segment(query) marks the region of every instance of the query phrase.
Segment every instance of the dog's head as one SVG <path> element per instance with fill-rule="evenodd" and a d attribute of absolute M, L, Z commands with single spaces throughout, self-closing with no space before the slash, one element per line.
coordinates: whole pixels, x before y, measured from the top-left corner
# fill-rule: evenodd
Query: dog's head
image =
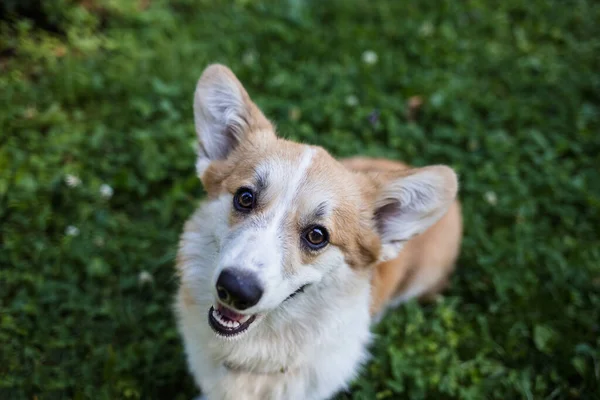
<path fill-rule="evenodd" d="M 219 248 L 211 284 L 215 302 L 209 313 L 209 322 L 218 335 L 235 338 L 264 315 L 277 308 L 309 285 L 317 286 L 324 278 L 342 269 L 368 277 L 368 269 L 377 262 L 395 257 L 405 241 L 427 229 L 443 215 L 455 197 L 457 189 L 456 175 L 449 167 L 439 166 L 370 175 L 350 171 L 321 148 L 292 142 L 277 137 L 273 126 L 251 100 L 242 85 L 228 68 L 214 64 L 205 70 L 198 82 L 194 102 L 195 124 L 200 144 L 197 171 L 211 200 L 221 203 L 227 214 L 218 242 Z"/>

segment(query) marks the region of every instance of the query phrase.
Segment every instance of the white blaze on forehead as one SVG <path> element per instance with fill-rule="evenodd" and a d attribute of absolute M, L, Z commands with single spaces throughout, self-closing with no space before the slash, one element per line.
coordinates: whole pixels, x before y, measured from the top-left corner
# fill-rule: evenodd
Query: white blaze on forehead
<path fill-rule="evenodd" d="M 316 150 L 306 145 L 299 159 L 280 158 L 267 160 L 257 167 L 257 175 L 266 177 L 266 186 L 265 190 L 262 194 L 264 202 L 273 202 L 275 206 L 268 217 L 268 223 L 270 227 L 276 228 L 289 211 L 290 206 L 294 204 L 300 187 L 305 180 L 306 174 L 310 166 Z"/>
<path fill-rule="evenodd" d="M 315 152 L 313 148 L 306 146 L 299 159 L 280 158 L 275 160 L 270 160 L 261 166 L 266 169 L 267 174 L 266 187 L 267 197 L 271 197 L 274 206 L 266 217 L 263 240 L 256 244 L 256 250 L 266 255 L 266 274 L 272 273 L 280 276 L 285 257 L 284 250 L 287 246 L 280 241 L 283 240 L 280 230 L 283 222 L 290 213 L 291 207 L 295 205 L 299 190 L 304 181 Z"/>
<path fill-rule="evenodd" d="M 306 147 L 297 166 L 291 163 L 290 168 L 293 174 L 289 175 L 285 173 L 283 177 L 284 181 L 275 183 L 273 184 L 279 184 L 284 183 L 283 195 L 277 205 L 273 221 L 277 227 L 297 196 L 298 189 L 304 180 L 307 171 L 310 166 L 315 150 L 307 146 Z"/>

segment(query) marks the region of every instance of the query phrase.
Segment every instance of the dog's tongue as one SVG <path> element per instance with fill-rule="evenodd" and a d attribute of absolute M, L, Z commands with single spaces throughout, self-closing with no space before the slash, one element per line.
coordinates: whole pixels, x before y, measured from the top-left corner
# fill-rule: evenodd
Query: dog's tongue
<path fill-rule="evenodd" d="M 218 304 L 217 309 L 222 315 L 231 320 L 240 322 L 241 320 L 246 318 L 246 316 L 242 315 L 222 306 L 223 305 L 219 305 Z"/>

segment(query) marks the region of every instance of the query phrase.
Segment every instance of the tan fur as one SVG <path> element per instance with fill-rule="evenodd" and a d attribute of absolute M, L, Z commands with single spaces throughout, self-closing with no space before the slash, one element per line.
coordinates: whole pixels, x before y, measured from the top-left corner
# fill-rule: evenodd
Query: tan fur
<path fill-rule="evenodd" d="M 341 160 L 345 167 L 360 174 L 351 175 L 337 165 L 327 152 L 319 148 L 309 173 L 318 177 L 324 186 L 334 190 L 341 185 L 356 187 L 360 202 L 350 199 L 338 204 L 330 227 L 331 243 L 340 247 L 347 256 L 348 263 L 355 268 L 369 268 L 377 258 L 379 250 L 379 240 L 369 223 L 371 216 L 369 208 L 360 208 L 361 204 L 372 205 L 378 189 L 390 176 L 398 176 L 400 171 L 408 172 L 410 167 L 402 163 L 383 159 L 357 158 Z M 424 285 L 430 287 L 420 298 L 426 299 L 436 295 L 444 288 L 458 255 L 462 236 L 462 221 L 459 201 L 455 201 L 444 217 L 425 232 L 407 242 L 397 259 L 375 264 L 372 275 L 372 300 L 371 313 L 375 315 L 381 311 L 390 300 L 400 295 L 414 285 Z M 286 158 L 293 162 L 301 156 L 302 145 L 278 138 L 267 132 L 251 135 L 252 141 L 246 141 L 226 160 L 212 164 L 204 175 L 203 180 L 209 194 L 216 195 L 223 191 L 234 193 L 240 187 L 248 184 L 252 177 L 254 164 L 269 157 Z M 302 263 L 312 262 L 319 254 L 301 253 Z M 237 224 L 239 216 L 232 212 L 230 223 Z"/>
<path fill-rule="evenodd" d="M 189 288 L 185 286 L 182 286 L 180 290 L 179 295 L 181 296 L 182 304 L 186 306 L 187 307 L 191 307 L 195 305 L 196 303 L 192 294 L 191 293 Z"/>
<path fill-rule="evenodd" d="M 423 233 L 409 240 L 395 259 L 376 264 L 380 250 L 380 241 L 373 225 L 373 209 L 376 204 L 378 191 L 392 179 L 410 175 L 414 170 L 407 165 L 396 161 L 358 157 L 342 160 L 340 164 L 322 148 L 311 146 L 316 152 L 308 172 L 313 186 L 304 188 L 303 193 L 309 193 L 314 190 L 352 193 L 337 203 L 332 216 L 327 222 L 331 244 L 342 249 L 350 266 L 359 269 L 373 268 L 371 314 L 378 314 L 395 296 L 401 296 L 415 285 L 428 287 L 419 297 L 423 299 L 434 296 L 443 289 L 458 255 L 462 236 L 462 221 L 459 201 L 454 201 L 445 216 Z M 226 192 L 233 194 L 242 186 L 247 186 L 252 181 L 256 166 L 262 161 L 270 159 L 288 160 L 293 164 L 298 162 L 307 145 L 291 142 L 277 137 L 273 126 L 252 101 L 242 85 L 227 67 L 218 66 L 207 69 L 203 78 L 209 82 L 220 74 L 228 75 L 241 92 L 247 112 L 244 116 L 244 122 L 236 134 L 240 142 L 226 159 L 213 161 L 201 178 L 209 196 L 213 197 Z M 288 229 L 290 235 L 297 235 L 303 227 L 299 222 L 300 214 L 291 218 L 296 224 L 290 223 Z M 317 253 L 301 252 L 295 255 L 307 264 L 318 257 Z M 243 221 L 243 217 L 232 210 L 229 220 L 231 226 Z M 272 206 L 271 202 L 264 200 L 258 204 L 258 210 L 265 210 Z M 457 189 L 454 185 L 446 189 L 453 195 Z"/>
<path fill-rule="evenodd" d="M 371 225 L 373 193 L 364 198 L 364 189 L 370 187 L 369 182 L 347 170 L 324 150 L 314 146 L 315 153 L 307 175 L 313 177 L 302 192 L 309 193 L 316 190 L 334 193 L 341 190 L 353 190 L 354 194 L 336 203 L 332 216 L 327 222 L 330 235 L 330 243 L 341 248 L 349 265 L 358 268 L 370 267 L 378 259 L 379 239 Z M 290 164 L 297 164 L 307 146 L 278 138 L 270 131 L 249 132 L 247 140 L 243 140 L 226 160 L 213 162 L 201 178 L 210 197 L 226 192 L 233 194 L 241 187 L 250 186 L 254 178 L 255 168 L 263 160 L 288 160 Z M 297 236 L 306 225 L 298 223 L 300 215 L 296 215 L 291 218 L 297 224 L 289 224 L 290 235 Z M 256 212 L 267 211 L 277 203 L 269 199 L 260 198 Z M 309 263 L 318 257 L 319 253 L 299 252 L 303 264 Z M 244 216 L 232 209 L 229 221 L 231 226 L 243 221 Z M 298 202 L 302 203 L 302 198 L 298 198 Z M 320 221 L 309 221 L 315 223 Z"/>
<path fill-rule="evenodd" d="M 397 258 L 375 265 L 372 277 L 372 296 L 371 313 L 374 315 L 381 311 L 390 300 L 400 295 L 414 285 L 422 284 L 430 288 L 421 297 L 424 301 L 439 293 L 445 286 L 459 253 L 462 235 L 462 221 L 460 205 L 457 199 L 452 205 L 444 217 L 422 234 L 408 241 Z M 373 174 L 384 174 L 400 170 L 408 170 L 408 166 L 402 163 L 388 160 L 357 157 L 341 161 L 351 170 Z"/>
<path fill-rule="evenodd" d="M 346 255 L 346 260 L 352 268 L 369 268 L 378 258 L 380 245 L 378 236 L 373 229 L 372 222 L 372 208 L 374 193 L 370 184 L 365 178 L 351 173 L 324 150 L 319 148 L 309 173 L 314 176 L 331 192 L 340 192 L 352 189 L 351 194 L 341 199 L 337 199 L 332 220 L 331 237 L 331 243 L 341 248 Z"/>

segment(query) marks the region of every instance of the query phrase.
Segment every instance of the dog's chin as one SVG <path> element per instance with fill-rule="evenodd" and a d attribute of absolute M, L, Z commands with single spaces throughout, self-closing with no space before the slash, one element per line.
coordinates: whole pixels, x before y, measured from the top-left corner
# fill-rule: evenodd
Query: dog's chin
<path fill-rule="evenodd" d="M 241 314 L 217 303 L 216 305 L 210 307 L 208 314 L 208 323 L 218 338 L 230 340 L 236 340 L 240 338 L 263 319 L 266 313 L 260 313 L 249 315 Z M 279 306 L 303 291 L 307 285 L 306 284 L 288 296 Z"/>

